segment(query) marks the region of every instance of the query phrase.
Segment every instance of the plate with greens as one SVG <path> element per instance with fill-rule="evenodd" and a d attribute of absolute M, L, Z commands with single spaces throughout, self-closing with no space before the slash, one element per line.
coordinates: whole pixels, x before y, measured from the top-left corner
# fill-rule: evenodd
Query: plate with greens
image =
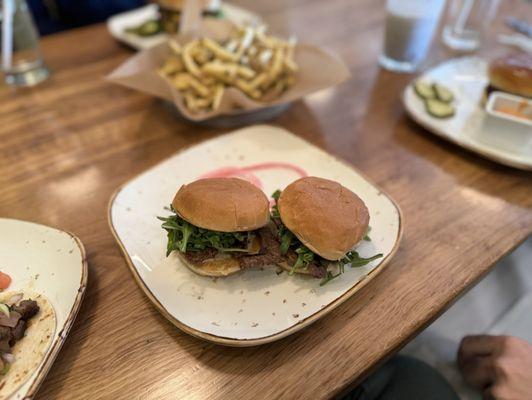
<path fill-rule="evenodd" d="M 162 43 L 168 39 L 168 34 L 163 31 L 158 4 L 149 4 L 142 7 L 114 15 L 107 22 L 107 28 L 112 37 L 121 42 L 135 49 L 140 50 L 149 48 Z M 212 17 L 228 19 L 238 25 L 253 25 L 260 22 L 259 15 L 235 5 L 224 2 L 221 6 L 219 11 Z"/>
<path fill-rule="evenodd" d="M 392 199 L 351 166 L 281 128 L 262 125 L 245 128 L 210 140 L 180 152 L 143 173 L 119 188 L 112 198 L 109 207 L 109 221 L 111 229 L 124 254 L 127 264 L 139 286 L 164 316 L 180 329 L 194 336 L 220 344 L 232 346 L 252 346 L 277 340 L 299 330 L 320 318 L 351 297 L 382 270 L 388 264 L 398 247 L 402 231 L 401 212 Z M 177 251 L 168 251 L 168 228 L 173 229 L 168 222 L 175 215 L 170 205 L 177 189 L 201 178 L 236 177 L 247 180 L 262 191 L 274 208 L 277 202 L 272 195 L 278 190 L 284 191 L 292 182 L 308 175 L 341 183 L 346 188 L 354 192 L 367 207 L 371 229 L 358 244 L 343 267 L 319 279 L 308 274 L 291 273 L 275 265 L 256 265 L 224 277 L 203 276 L 186 267 Z M 298 253 L 298 241 L 292 241 L 295 257 L 306 263 L 319 258 L 307 251 Z M 176 241 L 170 248 L 178 248 L 181 242 Z M 203 218 L 210 213 L 206 209 Z"/>

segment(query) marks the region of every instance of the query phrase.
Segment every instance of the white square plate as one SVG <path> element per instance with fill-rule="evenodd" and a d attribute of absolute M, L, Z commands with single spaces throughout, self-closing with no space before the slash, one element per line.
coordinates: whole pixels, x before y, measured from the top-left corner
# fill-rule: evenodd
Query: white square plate
<path fill-rule="evenodd" d="M 455 99 L 454 104 L 456 111 L 453 117 L 441 119 L 430 116 L 426 111 L 423 101 L 417 96 L 413 88 L 413 82 L 406 87 L 403 96 L 403 102 L 407 112 L 411 118 L 434 134 L 487 158 L 512 167 L 528 170 L 532 170 L 532 136 L 528 125 L 493 117 L 486 112 L 482 103 L 485 89 L 488 84 L 487 69 L 487 62 L 477 57 L 465 57 L 447 61 L 425 72 L 418 79 L 429 82 L 437 82 L 447 87 L 454 93 Z"/>
<path fill-rule="evenodd" d="M 158 6 L 155 4 L 148 4 L 148 5 L 132 10 L 117 14 L 108 19 L 107 24 L 108 32 L 117 40 L 138 50 L 146 49 L 164 42 L 168 37 L 167 33 L 162 33 L 148 37 L 144 37 L 124 31 L 128 28 L 137 26 L 149 20 L 155 19 L 159 16 Z M 222 15 L 229 20 L 238 25 L 254 25 L 260 23 L 260 17 L 254 13 L 237 6 L 224 2 L 221 7 Z"/>
<path fill-rule="evenodd" d="M 87 266 L 85 254 L 82 244 L 77 238 L 68 233 L 42 225 L 17 220 L 0 218 L 0 270 L 12 277 L 12 285 L 6 290 L 10 292 L 24 290 L 43 295 L 52 303 L 56 316 L 56 327 L 52 342 L 39 366 L 30 377 L 9 399 L 32 399 L 51 367 L 74 321 L 82 301 L 87 282 Z"/>
<path fill-rule="evenodd" d="M 286 336 L 308 325 L 333 309 L 351 296 L 382 269 L 397 249 L 402 230 L 400 211 L 391 199 L 350 166 L 281 128 L 261 125 L 246 128 L 221 136 L 180 152 L 135 178 L 120 189 L 111 200 L 109 212 L 110 225 L 138 284 L 160 311 L 176 326 L 193 335 L 216 343 L 235 346 L 249 346 L 273 341 Z M 270 195 L 277 189 L 281 189 L 304 174 L 337 180 L 358 194 L 370 210 L 371 242 L 363 242 L 357 248 L 362 257 L 382 253 L 384 257 L 360 268 L 347 268 L 344 274 L 323 286 L 319 286 L 320 279 L 276 273 L 276 268 L 248 269 L 225 278 L 215 279 L 198 276 L 183 266 L 175 254 L 165 257 L 166 233 L 157 217 L 169 214 L 166 210 L 180 186 L 213 172 L 233 171 L 236 175 L 250 180 Z"/>

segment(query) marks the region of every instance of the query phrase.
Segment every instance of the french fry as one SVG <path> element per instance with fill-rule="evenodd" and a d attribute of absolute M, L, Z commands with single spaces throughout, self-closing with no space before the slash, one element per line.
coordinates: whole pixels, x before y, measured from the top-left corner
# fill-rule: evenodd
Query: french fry
<path fill-rule="evenodd" d="M 245 80 L 239 78 L 235 80 L 234 85 L 238 88 L 251 98 L 258 99 L 262 96 L 262 94 L 261 90 L 252 87 L 250 83 L 245 81 Z"/>
<path fill-rule="evenodd" d="M 260 74 L 253 80 L 249 83 L 251 89 L 256 89 L 261 85 L 266 82 L 266 81 L 268 78 L 268 74 L 263 72 L 263 73 Z"/>
<path fill-rule="evenodd" d="M 187 90 L 189 87 L 190 75 L 187 73 L 180 73 L 173 77 L 171 81 L 174 87 L 179 90 L 182 91 Z"/>
<path fill-rule="evenodd" d="M 166 62 L 159 70 L 159 72 L 166 76 L 169 76 L 175 74 L 184 70 L 184 65 L 180 58 L 174 57 L 170 57 Z"/>
<path fill-rule="evenodd" d="M 281 73 L 283 64 L 284 57 L 283 56 L 283 50 L 280 48 L 276 48 L 273 57 L 272 65 L 268 72 L 269 73 L 269 77 L 272 81 L 276 79 L 279 74 Z"/>
<path fill-rule="evenodd" d="M 170 48 L 174 53 L 176 55 L 181 55 L 182 51 L 182 47 L 181 46 L 178 42 L 174 40 L 170 40 L 168 43 Z"/>
<path fill-rule="evenodd" d="M 220 106 L 223 95 L 224 89 L 224 85 L 220 83 L 216 85 L 214 92 L 212 104 L 212 108 L 213 110 L 217 110 Z"/>
<path fill-rule="evenodd" d="M 233 39 L 231 39 L 225 46 L 225 48 L 228 52 L 233 53 L 237 50 L 239 42 L 237 40 Z"/>
<path fill-rule="evenodd" d="M 185 92 L 184 91 L 185 103 L 189 109 L 193 112 L 199 112 L 209 107 L 211 102 L 207 99 L 201 98 L 196 97 L 192 92 L 189 91 Z"/>
<path fill-rule="evenodd" d="M 247 27 L 240 42 L 238 49 L 236 53 L 237 54 L 237 58 L 240 59 L 243 55 L 245 51 L 249 48 L 253 41 L 255 33 L 253 29 L 251 27 Z"/>
<path fill-rule="evenodd" d="M 242 65 L 237 65 L 236 67 L 236 71 L 237 75 L 245 79 L 251 79 L 255 77 L 256 76 L 256 72 L 252 69 L 246 66 Z"/>
<path fill-rule="evenodd" d="M 237 55 L 228 51 L 216 42 L 208 38 L 204 38 L 202 41 L 204 46 L 213 52 L 214 55 L 222 60 L 227 61 L 233 62 L 237 63 L 238 59 Z"/>
<path fill-rule="evenodd" d="M 182 54 L 184 64 L 188 72 L 197 77 L 201 77 L 201 71 L 195 63 L 192 58 L 191 52 L 194 47 L 197 43 L 197 39 L 184 46 Z"/>
<path fill-rule="evenodd" d="M 220 108 L 225 87 L 236 87 L 247 96 L 258 101 L 270 101 L 281 95 L 295 83 L 295 76 L 299 69 L 294 57 L 295 39 L 286 41 L 266 35 L 265 26 L 253 29 L 249 27 L 236 29 L 236 34 L 223 44 L 208 38 L 194 40 L 182 46 L 174 40 L 169 41 L 171 54 L 163 65 L 158 69 L 158 73 L 183 95 L 185 105 L 193 114 Z"/>
<path fill-rule="evenodd" d="M 208 87 L 207 87 L 198 80 L 194 78 L 195 77 L 189 75 L 189 79 L 188 83 L 190 88 L 191 88 L 202 97 L 206 97 L 210 95 L 211 92 Z"/>
<path fill-rule="evenodd" d="M 276 47 L 276 42 L 272 38 L 267 36 L 259 31 L 257 31 L 255 35 L 255 36 L 262 45 L 268 48 L 272 49 Z"/>
<path fill-rule="evenodd" d="M 192 54 L 194 61 L 201 65 L 209 61 L 213 56 L 212 52 L 206 48 L 201 46 L 197 46 L 193 49 Z"/>
<path fill-rule="evenodd" d="M 211 62 L 207 63 L 202 66 L 202 72 L 206 75 L 214 77 L 226 83 L 231 84 L 234 80 L 236 76 L 236 69 L 235 65 L 231 64 L 225 64 L 218 61 L 214 61 L 216 62 Z"/>
<path fill-rule="evenodd" d="M 286 54 L 284 62 L 285 63 L 285 67 L 291 71 L 289 72 L 295 73 L 298 71 L 298 67 L 294 59 L 295 44 L 296 42 L 294 38 L 292 37 L 288 43 L 288 45 L 286 49 Z"/>

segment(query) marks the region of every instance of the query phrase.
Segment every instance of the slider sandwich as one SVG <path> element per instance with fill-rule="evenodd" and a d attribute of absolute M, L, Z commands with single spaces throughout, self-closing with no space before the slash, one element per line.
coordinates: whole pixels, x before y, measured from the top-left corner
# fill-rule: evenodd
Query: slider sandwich
<path fill-rule="evenodd" d="M 293 182 L 281 192 L 276 192 L 273 197 L 277 201 L 272 211 L 272 219 L 278 227 L 278 240 L 280 244 L 280 252 L 284 260 L 277 264 L 292 275 L 296 273 L 311 275 L 322 279 L 322 285 L 344 272 L 345 264 L 353 267 L 365 265 L 383 255 L 379 254 L 369 258 L 363 258 L 353 249 L 363 239 L 370 240 L 367 236 L 369 228 L 369 212 L 363 201 L 354 193 L 337 182 L 317 177 L 306 177 Z"/>
<path fill-rule="evenodd" d="M 270 227 L 269 201 L 262 191 L 247 181 L 236 178 L 212 178 L 199 180 L 182 186 L 176 194 L 171 206 L 173 214 L 165 218 L 160 218 L 163 222 L 162 226 L 168 233 L 167 256 L 175 251 L 187 267 L 200 275 L 217 277 L 230 275 L 248 267 L 277 264 L 281 258 L 278 244 Z"/>
<path fill-rule="evenodd" d="M 532 54 L 524 53 L 518 53 L 498 58 L 491 62 L 488 69 L 489 84 L 486 88 L 485 92 L 484 101 L 486 101 L 492 92 L 497 91 L 511 94 L 528 98 L 532 98 Z"/>

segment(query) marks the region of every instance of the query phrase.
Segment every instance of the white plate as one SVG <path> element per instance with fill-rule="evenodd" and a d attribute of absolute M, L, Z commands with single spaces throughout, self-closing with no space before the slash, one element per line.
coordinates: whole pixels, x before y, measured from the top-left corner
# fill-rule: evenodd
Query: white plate
<path fill-rule="evenodd" d="M 408 114 L 418 123 L 433 133 L 458 145 L 500 163 L 517 168 L 532 170 L 532 139 L 531 128 L 526 125 L 493 117 L 486 113 L 481 103 L 485 88 L 488 83 L 487 74 L 487 63 L 482 59 L 475 57 L 466 57 L 448 61 L 428 71 L 417 79 L 438 82 L 446 86 L 454 93 L 456 113 L 453 117 L 446 119 L 440 119 L 430 116 L 425 110 L 423 102 L 415 93 L 412 84 L 408 85 L 403 96 L 403 101 Z"/>
<path fill-rule="evenodd" d="M 156 4 L 150 4 L 143 7 L 115 15 L 108 19 L 107 24 L 108 31 L 115 39 L 128 45 L 138 50 L 145 49 L 164 42 L 168 35 L 164 33 L 148 37 L 143 37 L 133 34 L 125 32 L 126 28 L 137 26 L 148 20 L 158 18 L 158 8 Z M 234 5 L 225 2 L 220 6 L 224 17 L 238 25 L 256 24 L 260 21 L 260 17 L 256 14 Z"/>
<path fill-rule="evenodd" d="M 10 399 L 32 399 L 51 367 L 70 329 L 79 309 L 85 291 L 87 280 L 87 266 L 85 254 L 82 244 L 77 238 L 68 233 L 49 227 L 29 222 L 0 218 L 0 271 L 4 272 L 11 276 L 13 282 L 7 291 L 26 290 L 44 295 L 52 304 L 55 311 L 57 323 L 52 343 L 39 367 Z"/>
<path fill-rule="evenodd" d="M 139 285 L 162 313 L 179 328 L 195 336 L 221 344 L 236 346 L 248 346 L 274 341 L 303 328 L 327 313 L 346 300 L 379 272 L 396 251 L 402 231 L 400 211 L 391 199 L 350 166 L 281 128 L 261 125 L 250 127 L 215 138 L 176 154 L 132 180 L 119 190 L 111 200 L 109 214 L 111 228 L 123 251 L 129 266 Z M 297 168 L 303 169 L 309 174 L 336 180 L 355 191 L 365 202 L 369 209 L 372 242 L 363 242 L 358 248 L 361 255 L 366 256 L 383 253 L 384 257 L 361 268 L 346 268 L 346 273 L 321 288 L 318 279 L 300 276 L 290 277 L 285 273 L 278 275 L 274 267 L 246 270 L 226 278 L 215 279 L 198 276 L 183 266 L 175 254 L 165 258 L 166 235 L 155 216 L 168 215 L 166 209 L 180 185 L 193 181 L 211 171 L 226 167 L 241 167 L 266 163 L 288 161 L 296 168 L 290 169 L 274 168 L 245 173 L 248 179 L 260 179 L 260 185 L 268 195 L 277 189 L 282 189 L 298 177 Z"/>

